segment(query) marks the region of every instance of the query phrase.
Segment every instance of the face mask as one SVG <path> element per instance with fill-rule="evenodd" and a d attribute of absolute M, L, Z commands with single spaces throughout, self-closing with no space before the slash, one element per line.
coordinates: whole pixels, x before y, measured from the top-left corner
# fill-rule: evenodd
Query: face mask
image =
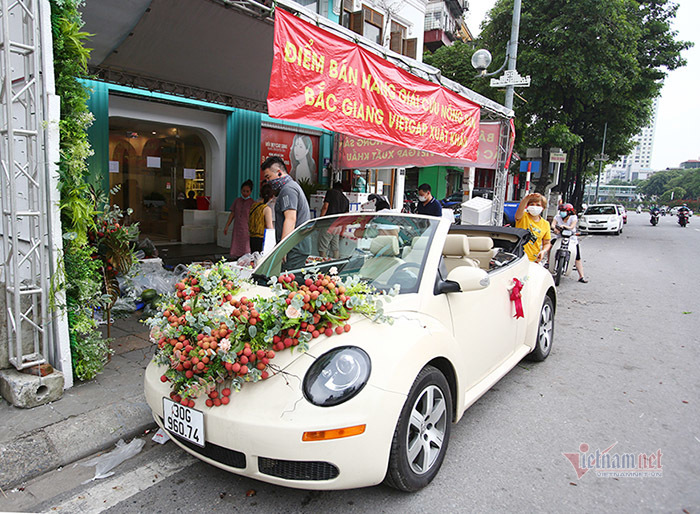
<path fill-rule="evenodd" d="M 560 211 L 560 213 L 559 213 L 562 218 L 564 218 L 568 217 L 569 213 L 568 211 Z"/>
<path fill-rule="evenodd" d="M 267 181 L 266 183 L 270 185 L 274 192 L 279 192 L 283 186 L 291 180 L 291 176 L 287 175 L 283 175 L 285 176 L 280 176 L 273 179 Z"/>
<path fill-rule="evenodd" d="M 247 195 L 243 194 L 240 196 L 244 199 L 248 199 L 250 196 L 250 194 Z"/>
<path fill-rule="evenodd" d="M 530 215 L 534 216 L 538 216 L 542 213 L 543 209 L 543 207 L 535 205 L 532 205 L 527 207 L 527 211 Z"/>
<path fill-rule="evenodd" d="M 428 198 L 424 195 L 420 195 L 419 194 L 418 199 L 421 202 L 425 202 L 427 199 Z"/>

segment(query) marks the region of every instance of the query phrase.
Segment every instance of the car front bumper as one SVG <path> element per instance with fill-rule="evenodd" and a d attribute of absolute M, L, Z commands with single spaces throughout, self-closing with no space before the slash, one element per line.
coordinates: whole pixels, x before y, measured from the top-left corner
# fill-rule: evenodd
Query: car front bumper
<path fill-rule="evenodd" d="M 621 223 L 615 222 L 606 222 L 602 223 L 579 223 L 579 229 L 583 232 L 599 232 L 603 233 L 608 232 L 613 233 L 618 231 L 621 227 Z"/>
<path fill-rule="evenodd" d="M 204 395 L 197 400 L 194 408 L 204 413 L 205 448 L 200 447 L 171 435 L 178 445 L 201 460 L 230 472 L 271 483 L 300 489 L 345 489 L 376 485 L 384 479 L 387 469 L 391 444 L 395 427 L 406 397 L 368 385 L 355 397 L 335 407 L 319 407 L 311 404 L 303 396 L 301 389 L 301 376 L 278 374 L 262 382 L 244 385 L 241 392 L 232 392 L 229 405 L 210 408 L 204 405 Z M 151 362 L 147 368 L 145 376 L 145 396 L 157 424 L 163 429 L 163 397 L 168 397 L 171 384 L 159 382 L 165 369 Z M 322 441 L 302 442 L 303 432 L 336 429 L 366 424 L 365 432 L 356 436 Z"/>

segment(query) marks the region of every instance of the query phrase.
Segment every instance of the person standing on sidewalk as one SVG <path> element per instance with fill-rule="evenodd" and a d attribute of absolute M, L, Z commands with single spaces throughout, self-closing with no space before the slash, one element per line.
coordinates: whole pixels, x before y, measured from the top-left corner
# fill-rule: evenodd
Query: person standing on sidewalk
<path fill-rule="evenodd" d="M 257 252 L 262 253 L 265 233 L 265 229 L 273 229 L 272 210 L 268 204 L 274 195 L 271 186 L 266 184 L 261 187 L 260 192 L 261 199 L 254 203 L 250 210 L 249 218 L 250 246 L 251 252 Z"/>
<path fill-rule="evenodd" d="M 269 184 L 277 196 L 274 210 L 275 218 L 275 230 L 277 242 L 279 243 L 301 225 L 310 219 L 310 208 L 303 190 L 288 173 L 285 163 L 279 156 L 273 156 L 266 159 L 261 165 L 261 170 L 263 174 L 263 184 Z M 287 254 L 282 266 L 283 270 L 293 270 L 302 268 L 311 252 L 311 247 L 309 238 L 304 238 L 301 242 L 292 248 Z"/>
<path fill-rule="evenodd" d="M 442 216 L 442 207 L 438 201 L 432 196 L 430 184 L 425 183 L 418 186 L 418 203 L 416 213 L 440 217 Z"/>
<path fill-rule="evenodd" d="M 320 216 L 339 214 L 349 212 L 349 202 L 342 189 L 342 183 L 336 182 L 330 190 L 325 195 L 321 211 Z M 330 227 L 327 232 L 320 234 L 318 243 L 319 255 L 325 258 L 330 250 L 332 257 L 337 259 L 339 256 L 339 240 L 340 234 L 335 231 L 336 227 Z"/>
<path fill-rule="evenodd" d="M 515 214 L 516 228 L 520 228 L 528 230 L 531 234 L 534 240 L 529 242 L 524 246 L 524 250 L 530 261 L 540 263 L 547 256 L 551 246 L 551 235 L 550 224 L 541 215 L 547 204 L 546 199 L 541 195 L 537 193 L 533 193 L 524 197 L 521 201 Z"/>
<path fill-rule="evenodd" d="M 250 245 L 250 239 L 248 222 L 250 209 L 254 202 L 251 196 L 253 185 L 252 180 L 246 180 L 241 187 L 241 197 L 235 199 L 231 207 L 231 212 L 224 228 L 224 234 L 225 236 L 232 221 L 234 223 L 230 249 L 230 255 L 232 259 L 237 259 L 242 256 L 251 252 Z"/>

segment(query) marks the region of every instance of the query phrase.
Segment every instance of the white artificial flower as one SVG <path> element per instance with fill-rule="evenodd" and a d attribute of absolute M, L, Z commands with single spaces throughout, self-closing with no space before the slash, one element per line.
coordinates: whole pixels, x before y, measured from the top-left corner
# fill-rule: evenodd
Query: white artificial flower
<path fill-rule="evenodd" d="M 285 311 L 285 314 L 288 318 L 293 319 L 299 318 L 301 316 L 301 312 L 297 309 L 291 305 L 289 305 Z"/>
<path fill-rule="evenodd" d="M 229 339 L 227 338 L 223 338 L 219 341 L 218 345 L 219 349 L 223 351 L 225 353 L 229 352 L 229 351 L 231 347 L 231 343 Z"/>
<path fill-rule="evenodd" d="M 153 326 L 150 331 L 149 337 L 150 337 L 151 342 L 155 343 L 159 342 L 158 341 L 162 336 L 163 335 L 161 329 L 157 326 Z"/>
<path fill-rule="evenodd" d="M 332 275 L 336 275 L 338 274 L 338 270 L 336 266 L 334 266 L 329 269 L 329 274 Z"/>

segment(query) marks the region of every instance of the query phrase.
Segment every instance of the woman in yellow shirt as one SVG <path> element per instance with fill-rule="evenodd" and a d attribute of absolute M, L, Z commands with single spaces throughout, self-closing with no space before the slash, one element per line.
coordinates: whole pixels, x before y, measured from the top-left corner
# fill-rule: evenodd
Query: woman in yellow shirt
<path fill-rule="evenodd" d="M 551 247 L 551 235 L 550 224 L 541 216 L 547 204 L 545 197 L 535 192 L 524 197 L 521 201 L 515 215 L 516 227 L 528 230 L 536 240 L 529 242 L 524 246 L 524 250 L 530 261 L 540 263 L 548 253 Z"/>

